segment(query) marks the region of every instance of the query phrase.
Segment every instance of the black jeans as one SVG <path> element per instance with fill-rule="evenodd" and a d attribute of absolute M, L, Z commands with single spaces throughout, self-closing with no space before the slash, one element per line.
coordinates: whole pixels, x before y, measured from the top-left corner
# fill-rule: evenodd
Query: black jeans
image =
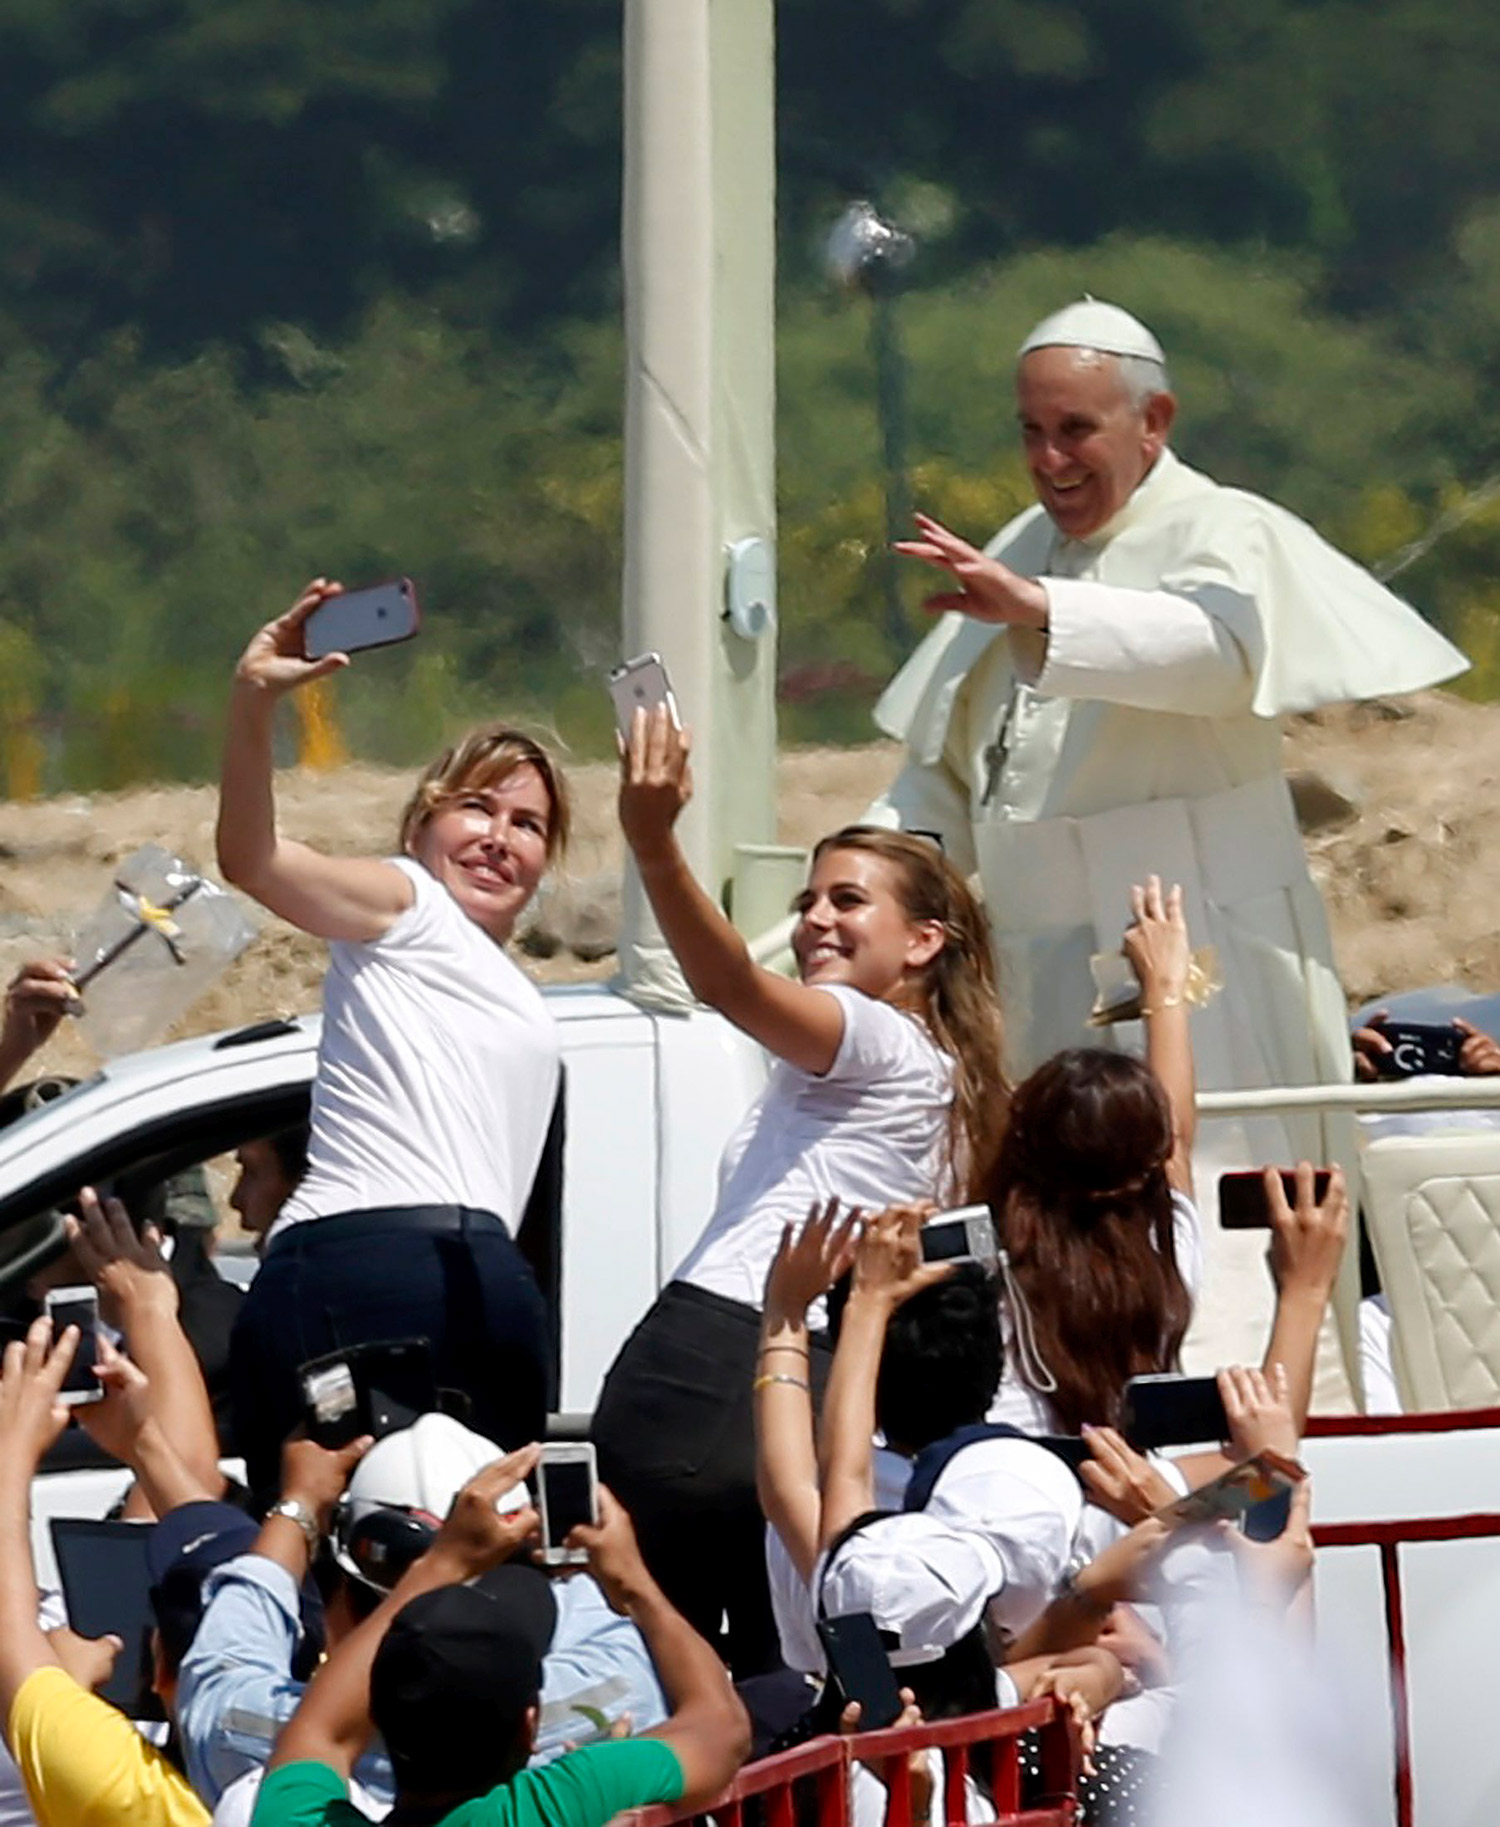
<path fill-rule="evenodd" d="M 259 1500 L 276 1493 L 282 1443 L 304 1414 L 298 1367 L 306 1361 L 352 1345 L 416 1337 L 429 1340 L 438 1387 L 460 1391 L 469 1399 L 468 1425 L 506 1449 L 544 1437 L 551 1354 L 545 1305 L 531 1270 L 497 1216 L 458 1207 L 396 1208 L 344 1214 L 297 1224 L 275 1238 L 251 1286 L 231 1339 L 230 1388 L 236 1441 L 246 1460 L 248 1483 Z"/>
<path fill-rule="evenodd" d="M 601 1476 L 631 1513 L 646 1564 L 673 1603 L 709 1641 L 718 1645 L 738 1680 L 781 1666 L 765 1566 L 764 1519 L 756 1494 L 752 1390 L 761 1318 L 758 1310 L 686 1283 L 669 1284 L 623 1347 L 605 1380 L 592 1427 Z M 816 1401 L 826 1383 L 831 1354 L 825 1339 L 813 1340 L 811 1370 Z"/>

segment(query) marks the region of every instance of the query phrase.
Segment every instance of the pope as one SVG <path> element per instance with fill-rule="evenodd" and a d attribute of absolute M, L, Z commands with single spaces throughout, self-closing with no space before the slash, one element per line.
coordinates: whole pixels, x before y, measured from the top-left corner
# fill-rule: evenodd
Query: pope
<path fill-rule="evenodd" d="M 1005 526 L 982 553 L 927 516 L 898 550 L 941 569 L 949 586 L 927 606 L 948 612 L 879 700 L 877 722 L 907 745 L 907 763 L 877 809 L 883 821 L 938 832 L 955 863 L 981 876 L 997 940 L 1015 1072 L 1089 1036 L 1092 954 L 1118 950 L 1130 885 L 1152 872 L 1183 885 L 1189 930 L 1217 947 L 1224 991 L 1194 1022 L 1200 1082 L 1208 1088 L 1350 1081 L 1347 1023 L 1323 908 L 1311 881 L 1281 764 L 1281 715 L 1327 704 L 1415 690 L 1460 673 L 1466 659 L 1418 615 L 1294 516 L 1249 492 L 1222 487 L 1178 461 L 1168 446 L 1176 408 L 1160 343 L 1141 322 L 1116 306 L 1085 299 L 1042 321 L 1022 343 L 1017 372 L 1018 421 L 1038 504 Z"/>
<path fill-rule="evenodd" d="M 1347 1018 L 1322 902 L 1311 880 L 1280 758 L 1283 714 L 1429 686 L 1463 671 L 1465 657 L 1407 606 L 1285 509 L 1191 470 L 1168 447 L 1177 408 L 1160 343 L 1142 323 L 1115 305 L 1084 299 L 1043 320 L 1021 344 L 1015 383 L 1021 439 L 1038 500 L 979 550 L 927 516 L 898 550 L 943 572 L 944 588 L 928 605 L 946 614 L 879 700 L 877 722 L 907 746 L 905 765 L 871 817 L 939 834 L 956 864 L 980 875 L 995 933 L 1013 1072 L 1023 1074 L 1057 1049 L 1089 1041 L 1093 954 L 1118 952 L 1132 884 L 1152 873 L 1183 886 L 1188 930 L 1216 948 L 1223 990 L 1193 1021 L 1199 1083 L 1207 1089 L 1350 1082 Z M 1253 1160 L 1335 1157 L 1337 1131 L 1298 1125 L 1291 1136 L 1264 1125 L 1226 1149 Z"/>

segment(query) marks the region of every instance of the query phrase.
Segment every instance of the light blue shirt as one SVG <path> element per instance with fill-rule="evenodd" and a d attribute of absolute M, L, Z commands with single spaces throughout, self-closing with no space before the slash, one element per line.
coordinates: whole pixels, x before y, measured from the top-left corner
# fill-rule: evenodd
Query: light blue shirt
<path fill-rule="evenodd" d="M 268 1761 L 276 1736 L 297 1707 L 306 1686 L 290 1674 L 300 1632 L 297 1585 L 284 1567 L 252 1552 L 230 1561 L 208 1575 L 205 1615 L 180 1670 L 175 1712 L 189 1780 L 212 1808 L 230 1783 Z M 568 1748 L 605 1737 L 614 1723 L 628 1713 L 634 1733 L 664 1722 L 668 1709 L 643 1637 L 633 1622 L 612 1611 L 594 1579 L 581 1574 L 552 1583 L 558 1615 L 551 1647 L 544 1659 L 540 1714 L 532 1768 L 548 1763 Z M 389 1758 L 378 1740 L 355 1766 L 354 1780 L 387 1807 L 395 1797 Z"/>

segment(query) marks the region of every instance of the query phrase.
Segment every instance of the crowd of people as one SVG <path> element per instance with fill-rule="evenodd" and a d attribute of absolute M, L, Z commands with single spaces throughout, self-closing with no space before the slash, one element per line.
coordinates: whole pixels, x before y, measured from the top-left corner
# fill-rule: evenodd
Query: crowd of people
<path fill-rule="evenodd" d="M 1260 868 L 1285 835 L 1264 727 L 1286 706 L 1440 675 L 1445 645 L 1325 547 L 1317 562 L 1344 590 L 1308 625 L 1263 595 L 1295 570 L 1243 517 L 1306 559 L 1316 536 L 1252 497 L 1225 504 L 1165 449 L 1173 406 L 1155 339 L 1122 313 L 1092 304 L 1046 321 L 1022 348 L 1020 417 L 1042 509 L 985 555 L 928 519 L 907 550 L 950 574 L 945 631 L 894 696 L 913 759 L 874 817 L 823 839 L 795 907 L 795 978 L 764 968 L 691 872 L 674 829 L 691 794 L 690 737 L 667 707 L 638 712 L 622 744 L 619 819 L 658 923 L 695 995 L 766 1049 L 770 1080 L 725 1148 L 712 1214 L 605 1378 L 593 1420 L 598 1510 L 568 1537 L 582 1569 L 539 1564 L 533 1494 L 555 1354 L 545 1301 L 514 1239 L 551 1124 L 560 1066 L 555 1025 L 506 943 L 569 832 L 567 783 L 544 746 L 502 724 L 472 732 L 424 770 L 386 858 L 327 857 L 279 830 L 271 736 L 277 701 L 349 663 L 305 655 L 303 625 L 341 586 L 320 578 L 248 643 L 232 683 L 217 830 L 226 880 L 330 947 L 310 1126 L 245 1144 L 234 1201 L 262 1258 L 219 1367 L 189 1334 L 180 1227 L 170 1265 L 144 1213 L 83 1191 L 54 1280 L 91 1280 L 102 1298 L 101 1400 L 70 1410 L 59 1398 L 79 1338 L 41 1318 L 7 1346 L 0 1381 L 0 1722 L 41 1827 L 224 1823 L 599 1823 L 653 1801 L 689 1808 L 715 1795 L 747 1755 L 861 1721 L 829 1658 L 839 1619 L 872 1618 L 911 1720 L 951 1717 L 1050 1693 L 1070 1708 L 1090 1750 L 1092 1817 L 1126 1820 L 1214 1582 L 1244 1580 L 1289 1614 L 1306 1604 L 1311 1558 L 1305 1483 L 1269 1542 L 1192 1528 L 1176 1500 L 1259 1453 L 1295 1459 L 1350 1213 L 1343 1174 L 1265 1172 L 1276 1305 L 1262 1364 L 1220 1374 L 1226 1439 L 1179 1457 L 1137 1451 L 1121 1432 L 1127 1384 L 1174 1372 L 1204 1274 L 1205 1227 L 1195 1195 L 1195 937 L 1224 951 L 1236 1048 L 1214 1044 L 1215 1072 L 1265 1037 L 1254 1071 L 1317 1077 L 1326 973 L 1304 874 Z M 29 1480 L 71 1415 L 135 1476 L 121 1512 L 150 1530 L 152 1685 L 168 1724 L 160 1746 L 95 1692 L 111 1647 L 72 1638 L 37 1585 L 26 1522 Z M 423 1340 L 435 1400 L 406 1426 L 332 1447 L 307 1435 L 309 1363 Z M 1140 1048 L 1080 1044 L 1094 952 L 1111 922 L 1139 991 Z M 52 1032 L 72 997 L 66 961 L 39 961 L 11 985 L 0 1055 L 7 1076 Z M 963 1205 L 987 1212 L 987 1245 L 954 1263 L 924 1257 L 929 1221 Z M 244 1482 L 225 1480 L 222 1445 L 244 1460 Z"/>

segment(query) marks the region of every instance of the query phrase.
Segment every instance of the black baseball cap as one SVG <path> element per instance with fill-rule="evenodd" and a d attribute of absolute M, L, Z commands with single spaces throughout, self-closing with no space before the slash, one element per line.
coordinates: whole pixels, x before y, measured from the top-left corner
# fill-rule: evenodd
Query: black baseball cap
<path fill-rule="evenodd" d="M 397 1614 L 376 1653 L 370 1680 L 370 1713 L 385 1742 L 399 1790 L 409 1794 L 483 1794 L 512 1773 L 525 1712 L 539 1700 L 543 1660 L 556 1626 L 556 1602 L 545 1574 L 531 1566 L 505 1562 L 474 1585 L 447 1586 L 413 1599 Z"/>

